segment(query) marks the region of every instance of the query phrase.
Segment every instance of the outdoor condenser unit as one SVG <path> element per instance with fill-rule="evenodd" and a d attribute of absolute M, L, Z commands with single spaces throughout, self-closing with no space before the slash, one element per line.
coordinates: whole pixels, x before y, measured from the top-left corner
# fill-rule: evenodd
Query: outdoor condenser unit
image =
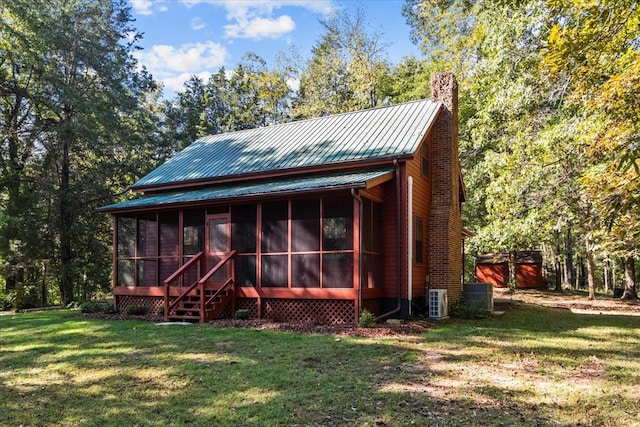
<path fill-rule="evenodd" d="M 439 319 L 443 319 L 448 317 L 448 308 L 447 289 L 429 289 L 428 302 L 429 318 Z"/>

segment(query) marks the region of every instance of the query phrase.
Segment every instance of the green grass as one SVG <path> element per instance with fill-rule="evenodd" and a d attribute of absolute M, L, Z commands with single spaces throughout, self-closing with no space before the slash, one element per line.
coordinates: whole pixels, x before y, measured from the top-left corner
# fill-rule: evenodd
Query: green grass
<path fill-rule="evenodd" d="M 167 425 L 224 426 L 306 426 L 505 425 L 640 425 L 640 317 L 576 315 L 564 310 L 519 305 L 502 316 L 470 321 L 444 321 L 421 336 L 378 339 L 354 338 L 245 329 L 218 329 L 207 325 L 161 326 L 139 321 L 107 321 L 69 316 L 70 312 L 40 312 L 0 317 L 0 425 L 15 426 L 163 426 Z"/>

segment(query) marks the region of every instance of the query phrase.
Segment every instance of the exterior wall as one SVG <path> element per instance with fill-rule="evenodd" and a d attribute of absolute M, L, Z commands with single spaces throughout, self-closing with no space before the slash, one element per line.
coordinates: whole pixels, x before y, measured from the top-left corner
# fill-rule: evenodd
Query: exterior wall
<path fill-rule="evenodd" d="M 542 264 L 534 263 L 518 263 L 516 266 L 516 286 L 519 288 L 543 288 Z"/>
<path fill-rule="evenodd" d="M 451 304 L 461 298 L 462 266 L 462 230 L 460 206 L 460 169 L 458 157 L 458 122 L 457 83 L 452 73 L 436 74 L 432 80 L 432 99 L 443 103 L 444 107 L 440 113 L 432 130 L 432 156 L 431 160 L 432 178 L 432 201 L 429 222 L 428 248 L 429 260 L 429 287 L 433 289 L 448 289 L 448 299 Z"/>
<path fill-rule="evenodd" d="M 384 227 L 383 231 L 384 235 L 385 270 L 384 279 L 383 297 L 388 299 L 397 298 L 398 294 L 397 287 L 397 267 L 398 263 L 396 260 L 398 249 L 400 242 L 397 229 L 396 188 L 395 179 L 384 184 L 384 202 L 383 207 Z"/>
<path fill-rule="evenodd" d="M 412 273 L 412 296 L 414 300 L 421 301 L 425 301 L 427 293 L 426 290 L 426 278 L 428 273 L 429 259 L 428 242 L 429 238 L 428 234 L 429 226 L 429 213 L 431 208 L 432 190 L 431 180 L 428 173 L 426 177 L 423 175 L 421 153 L 424 149 L 429 150 L 431 139 L 429 136 L 423 143 L 419 149 L 415 158 L 407 162 L 407 167 L 408 175 L 413 178 L 412 202 L 413 214 L 409 220 L 413 222 L 414 227 L 412 235 L 408 237 L 412 240 L 412 253 L 411 257 Z M 415 219 L 418 215 L 423 221 L 422 249 L 423 257 L 422 262 L 417 262 L 415 255 L 416 255 L 415 239 L 416 234 L 415 225 Z"/>
<path fill-rule="evenodd" d="M 509 274 L 509 265 L 506 261 L 501 263 L 483 264 L 476 264 L 475 272 L 476 276 L 476 282 L 483 283 L 489 283 L 498 288 L 503 288 L 507 287 Z"/>

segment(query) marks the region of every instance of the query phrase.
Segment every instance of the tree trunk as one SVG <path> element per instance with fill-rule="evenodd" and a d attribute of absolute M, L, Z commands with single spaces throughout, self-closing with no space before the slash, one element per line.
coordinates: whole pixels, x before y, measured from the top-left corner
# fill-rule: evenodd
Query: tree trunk
<path fill-rule="evenodd" d="M 574 273 L 573 256 L 573 244 L 571 232 L 571 227 L 567 226 L 565 237 L 565 250 L 566 256 L 565 263 L 566 283 L 571 289 L 575 289 L 576 285 L 576 278 Z"/>
<path fill-rule="evenodd" d="M 558 231 L 554 229 L 554 259 L 555 281 L 555 292 L 562 292 L 561 262 L 560 259 L 560 236 Z"/>
<path fill-rule="evenodd" d="M 594 273 L 595 269 L 594 264 L 594 258 L 591 239 L 590 233 L 587 233 L 585 240 L 585 253 L 587 264 L 587 274 L 588 290 L 589 294 L 588 299 L 593 301 L 596 297 L 595 286 L 595 280 Z"/>
<path fill-rule="evenodd" d="M 72 107 L 64 108 L 68 111 L 67 119 L 68 123 L 63 124 L 64 129 L 60 136 L 62 147 L 62 153 L 60 177 L 59 198 L 59 224 L 60 228 L 59 232 L 60 244 L 60 276 L 59 280 L 60 294 L 62 304 L 66 305 L 72 302 L 74 297 L 74 289 L 72 267 L 73 258 L 72 249 L 72 217 L 73 213 L 71 192 L 70 185 L 70 146 L 73 133 L 71 129 L 72 123 Z"/>
<path fill-rule="evenodd" d="M 637 294 L 635 282 L 635 259 L 632 257 L 626 257 L 624 260 L 624 274 L 625 278 L 624 283 L 624 292 L 620 299 L 628 299 L 633 300 L 637 299 Z"/>
<path fill-rule="evenodd" d="M 609 279 L 610 275 L 609 262 L 608 260 L 605 260 L 603 270 L 603 275 L 605 292 L 609 292 Z"/>

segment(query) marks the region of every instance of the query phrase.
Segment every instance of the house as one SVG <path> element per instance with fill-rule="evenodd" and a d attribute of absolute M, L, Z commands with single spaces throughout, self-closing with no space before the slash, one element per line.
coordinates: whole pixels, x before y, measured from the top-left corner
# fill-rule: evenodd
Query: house
<path fill-rule="evenodd" d="M 113 216 L 113 292 L 117 308 L 143 304 L 154 310 L 164 306 L 165 318 L 204 321 L 219 317 L 233 317 L 240 308 L 257 318 L 340 323 L 355 323 L 365 308 L 380 317 L 406 318 L 416 309 L 425 308 L 430 290 L 441 305 L 460 299 L 462 275 L 462 232 L 460 211 L 465 195 L 458 158 L 457 83 L 453 73 L 436 74 L 432 81 L 432 99 L 205 137 L 198 140 L 134 184 L 132 190 L 142 193 L 141 197 L 100 208 Z"/>

